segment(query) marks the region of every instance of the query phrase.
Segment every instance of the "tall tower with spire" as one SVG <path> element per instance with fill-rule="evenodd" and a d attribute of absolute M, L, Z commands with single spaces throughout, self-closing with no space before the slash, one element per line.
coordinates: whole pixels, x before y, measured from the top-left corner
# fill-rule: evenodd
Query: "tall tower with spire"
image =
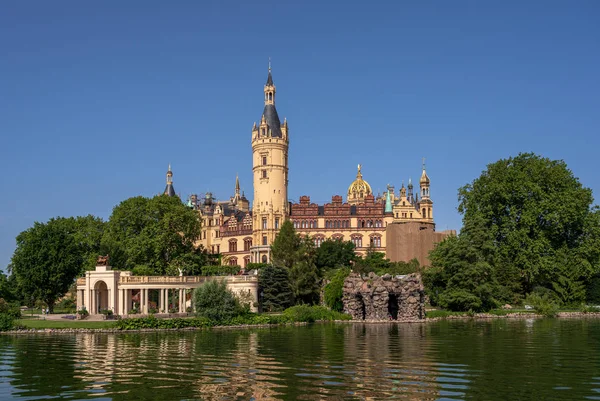
<path fill-rule="evenodd" d="M 166 174 L 166 186 L 164 191 L 163 194 L 169 196 L 175 196 L 176 194 L 173 186 L 173 182 L 172 180 L 173 174 L 171 169 L 171 165 L 169 164 L 167 173 Z"/>
<path fill-rule="evenodd" d="M 425 159 L 423 159 L 422 174 L 420 180 L 420 189 L 421 199 L 419 205 L 421 212 L 422 217 L 425 219 L 433 220 L 433 214 L 432 216 L 433 208 L 433 203 L 430 197 L 430 180 L 426 172 L 425 163 Z"/>
<path fill-rule="evenodd" d="M 287 120 L 281 123 L 275 105 L 276 88 L 273 82 L 271 67 L 269 60 L 268 76 L 264 88 L 264 109 L 258 126 L 255 122 L 252 131 L 253 173 L 254 196 L 253 201 L 253 243 L 251 260 L 258 263 L 270 261 L 270 247 L 281 225 L 289 215 L 288 196 L 288 150 L 289 142 Z"/>

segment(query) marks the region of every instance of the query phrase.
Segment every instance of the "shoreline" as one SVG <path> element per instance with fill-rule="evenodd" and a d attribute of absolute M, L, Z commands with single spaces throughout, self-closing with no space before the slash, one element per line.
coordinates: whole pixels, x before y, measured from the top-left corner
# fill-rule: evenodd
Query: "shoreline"
<path fill-rule="evenodd" d="M 237 325 L 204 327 L 168 328 L 155 328 L 124 330 L 117 328 L 53 328 L 14 330 L 0 332 L 0 335 L 71 334 L 82 334 L 97 333 L 101 334 L 130 333 L 178 332 L 183 331 L 235 330 L 244 329 L 269 328 L 288 326 L 304 326 L 310 324 L 307 322 L 297 322 L 293 323 L 273 324 Z M 410 324 L 424 324 L 448 320 L 477 320 L 506 319 L 542 319 L 546 317 L 537 313 L 517 312 L 504 315 L 497 315 L 486 313 L 479 313 L 471 316 L 465 315 L 454 315 L 412 320 L 391 321 L 387 320 L 344 320 L 318 321 L 314 323 L 328 323 L 373 324 L 380 325 L 385 324 L 389 325 Z M 568 319 L 589 319 L 600 318 L 600 312 L 559 312 L 555 318 Z"/>

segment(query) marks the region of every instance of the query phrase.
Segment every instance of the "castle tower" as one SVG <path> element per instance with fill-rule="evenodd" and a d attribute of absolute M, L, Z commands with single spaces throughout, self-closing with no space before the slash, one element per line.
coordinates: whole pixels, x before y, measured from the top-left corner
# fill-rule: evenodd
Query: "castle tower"
<path fill-rule="evenodd" d="M 430 180 L 426 172 L 424 158 L 423 160 L 422 174 L 420 180 L 420 188 L 421 200 L 419 205 L 421 212 L 422 217 L 425 219 L 433 220 L 433 214 L 432 216 L 433 208 L 433 203 L 430 197 Z"/>
<path fill-rule="evenodd" d="M 276 89 L 272 78 L 270 62 L 267 81 L 264 87 L 264 108 L 259 125 L 254 124 L 252 131 L 253 173 L 254 196 L 252 209 L 253 213 L 253 243 L 251 260 L 256 263 L 265 262 L 270 262 L 270 247 L 282 223 L 289 215 L 287 192 L 288 186 L 288 127 L 286 119 L 282 125 L 275 106 L 275 97 Z"/>
<path fill-rule="evenodd" d="M 166 186 L 164 191 L 163 194 L 169 196 L 175 196 L 176 194 L 174 190 L 172 179 L 173 175 L 171 168 L 171 165 L 169 164 L 167 173 L 166 174 Z"/>

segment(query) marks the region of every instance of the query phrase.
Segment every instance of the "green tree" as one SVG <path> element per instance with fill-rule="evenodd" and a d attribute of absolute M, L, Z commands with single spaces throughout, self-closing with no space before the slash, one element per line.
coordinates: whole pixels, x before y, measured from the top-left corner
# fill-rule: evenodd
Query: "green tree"
<path fill-rule="evenodd" d="M 13 255 L 10 267 L 11 272 L 15 277 L 24 298 L 32 297 L 44 301 L 52 312 L 56 300 L 65 294 L 77 276 L 81 271 L 85 253 L 77 242 L 72 231 L 72 221 L 64 218 L 51 219 L 46 223 L 35 223 L 33 227 L 19 234 L 16 239 L 17 247 Z"/>
<path fill-rule="evenodd" d="M 136 197 L 127 199 L 114 208 L 105 230 L 102 240 L 103 247 L 110 254 L 111 265 L 124 270 L 134 270 L 138 265 L 146 268 L 137 270 L 151 271 L 154 275 L 160 275 L 183 266 L 195 272 L 202 264 L 199 259 L 192 256 L 196 255 L 194 244 L 200 234 L 200 222 L 196 213 L 180 202 L 179 198 L 160 195 L 152 198 Z"/>
<path fill-rule="evenodd" d="M 294 295 L 291 288 L 288 269 L 283 267 L 279 267 L 267 265 L 259 269 L 259 284 L 262 297 L 261 303 L 263 311 L 272 312 L 281 311 L 290 307 L 294 304 Z"/>
<path fill-rule="evenodd" d="M 283 223 L 280 230 L 271 247 L 271 252 L 272 260 L 274 265 L 291 269 L 298 260 L 301 244 L 301 240 L 299 236 L 296 232 L 291 221 L 288 220 Z"/>
<path fill-rule="evenodd" d="M 217 280 L 211 280 L 194 290 L 193 298 L 197 316 L 204 317 L 218 322 L 222 322 L 235 316 L 241 313 L 242 309 L 237 298 L 227 287 L 225 281 Z"/>
<path fill-rule="evenodd" d="M 316 250 L 313 239 L 307 236 L 300 239 L 300 245 L 297 252 L 298 258 L 290 270 L 290 280 L 295 299 L 297 303 L 310 304 L 318 304 L 319 300 L 321 275 L 316 263 Z"/>
<path fill-rule="evenodd" d="M 481 176 L 459 190 L 459 211 L 463 216 L 463 229 L 458 237 L 445 240 L 431 254 L 432 265 L 437 268 L 426 278 L 430 284 L 443 282 L 442 287 L 436 287 L 439 302 L 450 299 L 450 292 L 442 295 L 443 291 L 453 291 L 467 299 L 466 292 L 481 299 L 481 308 L 489 307 L 497 301 L 516 301 L 532 291 L 534 287 L 541 286 L 557 292 L 564 302 L 577 302 L 585 298 L 584 288 L 594 274 L 599 272 L 600 227 L 597 208 L 591 206 L 593 201 L 591 190 L 582 186 L 563 161 L 555 161 L 529 153 L 490 164 Z"/>
<path fill-rule="evenodd" d="M 83 263 L 82 270 L 86 271 L 95 269 L 98 256 L 100 255 L 102 250 L 101 246 L 101 242 L 106 223 L 100 218 L 92 215 L 87 216 L 71 217 L 66 219 L 66 224 L 70 225 L 70 230 L 78 247 L 82 253 Z"/>
<path fill-rule="evenodd" d="M 342 267 L 334 271 L 330 281 L 324 288 L 324 300 L 326 305 L 333 310 L 340 312 L 343 312 L 343 304 L 342 300 L 343 296 L 343 290 L 344 282 L 350 273 L 350 267 Z"/>
<path fill-rule="evenodd" d="M 317 251 L 317 255 L 316 264 L 320 271 L 325 271 L 342 267 L 349 267 L 356 260 L 355 245 L 350 241 L 343 241 L 339 239 L 328 239 L 323 241 Z"/>
<path fill-rule="evenodd" d="M 358 257 L 355 264 L 354 271 L 358 272 L 363 274 L 371 272 L 379 272 L 388 270 L 391 266 L 390 260 L 385 257 L 385 253 L 379 252 L 372 246 L 370 246 L 367 251 L 365 257 Z"/>

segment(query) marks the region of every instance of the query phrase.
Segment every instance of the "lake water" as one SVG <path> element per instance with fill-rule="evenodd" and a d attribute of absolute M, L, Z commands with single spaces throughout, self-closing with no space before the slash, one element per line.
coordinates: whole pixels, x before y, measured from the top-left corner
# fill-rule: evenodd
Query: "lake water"
<path fill-rule="evenodd" d="M 600 400 L 600 319 L 555 319 L 523 320 L 499 319 L 488 321 L 445 321 L 423 324 L 315 324 L 306 326 L 243 330 L 226 329 L 213 331 L 103 334 L 76 334 L 0 336 L 0 399 L 19 399 L 168 400 L 191 399 L 216 400 L 343 400 L 407 399 L 414 400 Z"/>

